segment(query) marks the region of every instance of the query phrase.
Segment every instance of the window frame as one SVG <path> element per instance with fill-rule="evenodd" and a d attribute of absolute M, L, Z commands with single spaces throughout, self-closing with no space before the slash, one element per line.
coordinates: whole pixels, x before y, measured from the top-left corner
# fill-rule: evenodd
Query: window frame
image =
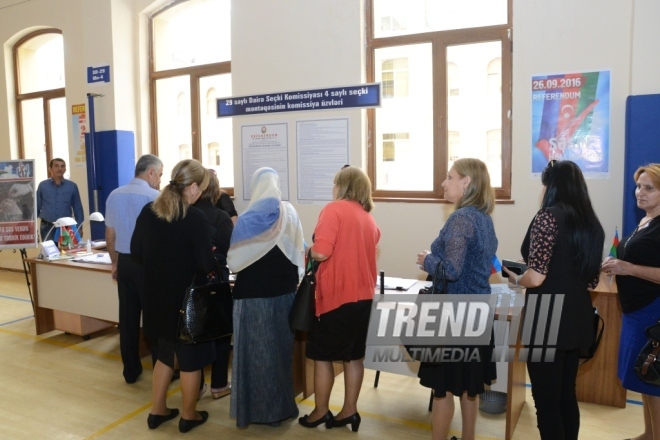
<path fill-rule="evenodd" d="M 49 104 L 51 100 L 65 97 L 65 87 L 54 89 L 48 89 L 35 92 L 21 93 L 20 80 L 20 69 L 18 52 L 21 46 L 36 37 L 46 34 L 57 34 L 62 35 L 62 31 L 55 28 L 47 28 L 38 30 L 30 33 L 18 40 L 12 47 L 13 65 L 17 128 L 17 133 L 19 156 L 20 159 L 26 159 L 25 154 L 25 148 L 23 136 L 23 125 L 22 106 L 22 102 L 42 98 L 44 121 L 44 139 L 46 151 L 46 162 L 45 167 L 49 176 L 49 169 L 48 165 L 53 158 L 52 147 L 51 118 Z"/>
<path fill-rule="evenodd" d="M 375 201 L 434 202 L 446 202 L 441 184 L 447 175 L 448 157 L 449 152 L 447 120 L 447 64 L 446 47 L 451 46 L 496 41 L 500 41 L 502 46 L 501 58 L 502 74 L 502 108 L 501 119 L 502 141 L 501 145 L 502 167 L 502 188 L 495 188 L 497 201 L 511 201 L 511 192 L 512 126 L 511 122 L 512 90 L 512 0 L 507 0 L 507 24 L 473 28 L 428 32 L 387 37 L 374 38 L 374 0 L 365 0 L 366 34 L 366 67 L 367 83 L 376 82 L 375 50 L 385 48 L 406 45 L 428 43 L 432 44 L 433 88 L 433 152 L 434 174 L 433 191 L 409 191 L 381 190 L 376 187 L 376 146 L 379 141 L 376 137 L 376 109 L 367 109 L 367 171 L 374 187 L 373 196 Z"/>
<path fill-rule="evenodd" d="M 150 110 L 151 150 L 154 155 L 158 155 L 158 125 L 156 85 L 158 80 L 187 75 L 189 76 L 190 84 L 191 137 L 192 141 L 191 149 L 193 158 L 203 163 L 202 152 L 202 144 L 201 121 L 203 117 L 200 96 L 200 79 L 204 77 L 225 74 L 231 74 L 231 61 L 227 61 L 180 68 L 155 71 L 154 36 L 153 20 L 162 13 L 174 7 L 179 6 L 189 0 L 178 0 L 164 7 L 149 17 L 148 27 L 149 37 L 149 74 Z M 222 187 L 221 189 L 230 195 L 234 197 L 234 187 Z M 208 105 L 204 101 L 204 114 Z"/>

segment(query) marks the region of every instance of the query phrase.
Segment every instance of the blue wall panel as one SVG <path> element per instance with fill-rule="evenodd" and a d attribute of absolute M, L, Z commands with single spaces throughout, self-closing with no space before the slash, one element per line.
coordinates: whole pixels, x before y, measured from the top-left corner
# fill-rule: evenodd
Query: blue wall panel
<path fill-rule="evenodd" d="M 105 215 L 105 203 L 110 192 L 118 187 L 126 184 L 134 177 L 135 159 L 135 145 L 133 132 L 117 130 L 95 132 L 94 143 L 98 197 L 98 211 Z M 90 134 L 88 133 L 85 138 L 87 153 L 87 170 L 89 194 L 89 208 L 86 215 L 94 211 L 91 152 L 90 151 Z M 103 239 L 105 235 L 105 222 L 90 222 L 93 240 Z"/>
<path fill-rule="evenodd" d="M 636 185 L 633 179 L 634 173 L 638 167 L 650 163 L 660 163 L 660 94 L 645 95 L 629 96 L 626 102 L 625 162 L 624 167 L 624 195 L 623 218 L 623 236 L 630 234 L 645 214 L 641 209 L 637 208 L 635 194 Z"/>

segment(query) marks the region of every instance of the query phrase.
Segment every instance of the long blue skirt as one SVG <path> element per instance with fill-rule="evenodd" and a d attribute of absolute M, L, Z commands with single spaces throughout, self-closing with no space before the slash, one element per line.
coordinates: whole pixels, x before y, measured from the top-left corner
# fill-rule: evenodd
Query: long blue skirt
<path fill-rule="evenodd" d="M 284 295 L 271 298 L 251 298 L 235 300 L 233 312 L 234 334 L 234 344 L 232 370 L 232 389 L 230 407 L 230 417 L 236 418 L 237 427 L 246 427 L 251 423 L 270 423 L 283 420 L 291 416 L 297 409 L 294 395 L 292 366 L 294 335 L 289 326 L 288 316 L 296 293 L 289 293 Z"/>
<path fill-rule="evenodd" d="M 620 336 L 620 342 L 618 362 L 618 377 L 621 379 L 623 387 L 629 390 L 652 396 L 660 396 L 660 386 L 651 385 L 644 382 L 637 377 L 633 370 L 634 365 L 640 351 L 649 339 L 645 334 L 645 329 L 650 326 L 657 323 L 660 318 L 660 298 L 657 298 L 650 304 L 643 308 L 630 313 L 624 313 L 622 316 L 622 326 Z"/>

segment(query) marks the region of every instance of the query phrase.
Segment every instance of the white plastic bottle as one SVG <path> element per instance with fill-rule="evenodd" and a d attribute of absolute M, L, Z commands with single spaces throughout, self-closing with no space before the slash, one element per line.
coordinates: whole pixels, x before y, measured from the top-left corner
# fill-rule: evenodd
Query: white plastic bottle
<path fill-rule="evenodd" d="M 89 238 L 87 241 L 86 248 L 86 252 L 88 253 L 92 253 L 92 248 L 91 241 Z"/>

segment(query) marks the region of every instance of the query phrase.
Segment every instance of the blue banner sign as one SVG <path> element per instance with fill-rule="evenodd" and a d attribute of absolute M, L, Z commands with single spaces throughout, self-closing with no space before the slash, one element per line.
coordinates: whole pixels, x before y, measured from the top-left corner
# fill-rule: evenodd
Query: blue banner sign
<path fill-rule="evenodd" d="M 102 82 L 110 82 L 110 69 L 109 64 L 108 66 L 92 67 L 87 67 L 87 84 Z"/>
<path fill-rule="evenodd" d="M 217 98 L 217 118 L 269 113 L 301 111 L 353 108 L 380 107 L 381 103 L 380 83 L 362 85 L 276 93 L 226 98 Z"/>

